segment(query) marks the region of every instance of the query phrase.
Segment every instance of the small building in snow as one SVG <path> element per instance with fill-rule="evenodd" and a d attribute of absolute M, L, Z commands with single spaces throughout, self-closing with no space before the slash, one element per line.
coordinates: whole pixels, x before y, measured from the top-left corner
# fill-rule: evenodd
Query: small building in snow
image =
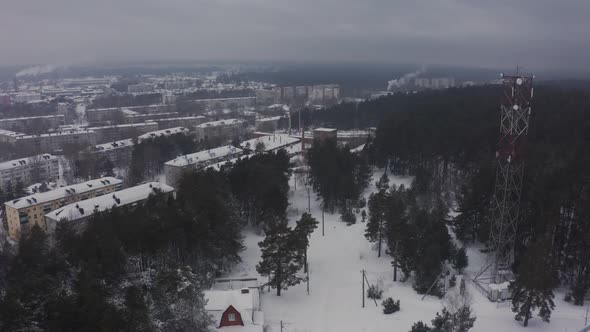
<path fill-rule="evenodd" d="M 264 316 L 260 309 L 257 288 L 251 288 L 245 287 L 240 289 L 216 290 L 205 291 L 204 295 L 207 302 L 205 306 L 206 311 L 212 318 L 217 331 L 256 332 L 263 332 Z"/>

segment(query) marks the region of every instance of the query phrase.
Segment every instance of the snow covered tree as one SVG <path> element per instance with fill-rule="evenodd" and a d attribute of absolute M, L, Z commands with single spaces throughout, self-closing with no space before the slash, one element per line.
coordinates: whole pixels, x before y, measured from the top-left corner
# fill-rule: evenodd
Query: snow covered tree
<path fill-rule="evenodd" d="M 309 238 L 313 232 L 318 226 L 319 222 L 308 213 L 303 213 L 302 217 L 298 220 L 296 226 L 294 230 L 294 235 L 298 241 L 298 245 L 303 252 L 304 262 L 304 271 L 307 272 L 307 250 L 309 246 Z"/>
<path fill-rule="evenodd" d="M 298 243 L 298 238 L 291 229 L 285 224 L 281 223 L 268 230 L 265 239 L 259 243 L 262 254 L 262 260 L 256 267 L 257 271 L 262 275 L 270 278 L 269 282 L 272 287 L 277 289 L 277 296 L 281 296 L 281 290 L 299 284 L 304 278 L 297 275 L 298 271 L 302 268 L 301 249 Z"/>
<path fill-rule="evenodd" d="M 408 332 L 431 332 L 432 330 L 433 329 L 426 324 L 421 321 L 417 321 L 419 322 L 414 323 L 410 331 Z"/>
<path fill-rule="evenodd" d="M 458 273 L 462 273 L 463 269 L 468 266 L 468 258 L 467 256 L 465 247 L 463 247 L 456 251 L 456 252 L 453 258 L 453 267 Z"/>
<path fill-rule="evenodd" d="M 369 210 L 369 216 L 365 233 L 365 237 L 371 242 L 377 242 L 378 248 L 378 257 L 381 257 L 382 243 L 384 241 L 386 228 L 386 220 L 387 208 L 388 194 L 385 188 L 382 188 L 376 193 L 371 194 L 368 204 Z"/>
<path fill-rule="evenodd" d="M 552 258 L 549 252 L 550 248 L 546 245 L 547 241 L 539 240 L 530 244 L 527 250 L 527 254 L 523 256 L 523 260 L 518 268 L 518 273 L 516 278 L 510 285 L 510 289 L 512 293 L 512 311 L 516 314 L 515 319 L 519 321 L 523 321 L 523 326 L 528 326 L 528 322 L 532 315 L 533 311 L 539 309 L 538 315 L 544 321 L 549 322 L 551 313 L 555 306 L 553 300 L 554 297 L 553 290 L 557 283 L 557 279 L 552 266 Z"/>
<path fill-rule="evenodd" d="M 341 221 L 346 223 L 349 226 L 356 223 L 356 216 L 353 211 L 351 207 L 347 206 L 344 206 L 340 208 L 341 217 L 340 215 L 340 217 Z"/>
<path fill-rule="evenodd" d="M 471 310 L 469 306 L 464 306 L 454 313 L 449 312 L 447 308 L 443 308 L 442 313 L 437 313 L 436 317 L 432 321 L 433 326 L 431 330 L 433 332 L 468 332 L 473 326 L 476 318 L 471 316 Z"/>

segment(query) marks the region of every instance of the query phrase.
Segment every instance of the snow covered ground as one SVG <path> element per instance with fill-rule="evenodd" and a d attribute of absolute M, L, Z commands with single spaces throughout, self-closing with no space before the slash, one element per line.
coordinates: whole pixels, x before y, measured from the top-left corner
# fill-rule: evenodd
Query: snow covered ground
<path fill-rule="evenodd" d="M 275 289 L 262 294 L 262 309 L 265 315 L 266 331 L 281 331 L 279 322 L 283 321 L 285 332 L 327 332 L 390 331 L 408 332 L 414 322 L 421 320 L 429 323 L 442 308 L 445 300 L 429 296 L 424 299 L 411 288 L 411 280 L 404 282 L 392 282 L 391 258 L 385 256 L 377 259 L 377 252 L 364 236 L 365 225 L 358 220 L 355 225 L 347 226 L 339 220 L 339 215 L 325 214 L 325 236 L 322 236 L 321 211 L 318 202 L 313 195 L 311 199 L 311 212 L 321 224 L 312 236 L 309 250 L 310 294 L 307 294 L 305 283 L 290 288 L 277 298 Z M 556 309 L 553 313 L 550 324 L 543 323 L 536 315 L 529 323 L 529 328 L 524 328 L 514 320 L 509 303 L 498 305 L 490 302 L 468 282 L 467 288 L 472 300 L 472 307 L 477 319 L 471 332 L 510 332 L 515 331 L 576 332 L 583 328 L 586 309 L 563 302 L 563 292 L 556 293 Z M 383 315 L 380 300 L 377 307 L 372 300 L 367 299 L 362 309 L 361 269 L 367 270 L 367 278 L 371 284 L 381 284 L 384 290 L 383 298 L 390 297 L 401 300 L 401 311 L 390 315 Z M 258 276 L 255 267 L 260 260 L 259 242 L 264 237 L 252 231 L 246 231 L 244 243 L 247 249 L 242 253 L 243 262 L 237 266 L 228 277 L 247 276 Z M 291 191 L 289 217 L 292 224 L 307 210 L 307 189 L 298 182 L 297 191 L 293 191 L 293 181 L 291 181 Z M 469 272 L 478 272 L 483 260 L 476 247 L 469 250 L 470 262 Z M 412 179 L 389 176 L 392 183 L 409 185 Z M 383 173 L 376 171 L 367 194 L 374 190 L 374 183 Z M 266 283 L 265 278 L 259 276 L 261 283 Z"/>

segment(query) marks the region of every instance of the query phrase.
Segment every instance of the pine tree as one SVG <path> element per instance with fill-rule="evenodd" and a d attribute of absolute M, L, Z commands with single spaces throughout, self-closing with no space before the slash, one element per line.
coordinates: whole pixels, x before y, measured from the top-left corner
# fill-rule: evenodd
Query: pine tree
<path fill-rule="evenodd" d="M 417 321 L 419 322 L 414 323 L 410 331 L 408 332 L 432 332 L 432 328 L 430 327 L 426 324 L 421 321 Z"/>
<path fill-rule="evenodd" d="M 550 250 L 543 240 L 539 240 L 529 246 L 527 253 L 518 269 L 518 274 L 515 281 L 510 284 L 510 289 L 512 293 L 512 311 L 516 314 L 515 319 L 519 321 L 523 321 L 523 326 L 528 326 L 528 322 L 535 310 L 539 309 L 538 315 L 542 318 L 543 321 L 549 322 L 551 313 L 555 306 L 553 300 L 554 296 L 553 289 L 556 285 L 557 280 L 552 265 L 552 259 L 549 253 Z"/>
<path fill-rule="evenodd" d="M 269 282 L 272 287 L 277 289 L 277 296 L 281 296 L 281 290 L 299 284 L 304 278 L 297 275 L 298 271 L 302 268 L 301 250 L 298 245 L 297 236 L 294 236 L 294 232 L 285 224 L 281 223 L 268 230 L 265 239 L 259 243 L 262 254 L 262 260 L 256 267 L 257 271 L 262 275 L 270 278 Z"/>
<path fill-rule="evenodd" d="M 346 223 L 349 226 L 356 223 L 356 216 L 351 208 L 347 206 L 344 206 L 340 208 L 341 218 L 340 216 L 341 221 Z"/>
<path fill-rule="evenodd" d="M 466 253 L 466 249 L 467 248 L 463 247 L 456 252 L 453 258 L 453 268 L 460 274 L 461 274 L 464 268 L 467 267 L 468 263 L 468 258 Z"/>
<path fill-rule="evenodd" d="M 369 210 L 369 216 L 365 233 L 365 237 L 371 242 L 377 242 L 378 246 L 378 257 L 381 257 L 382 245 L 385 238 L 386 226 L 387 226 L 386 221 L 387 208 L 388 194 L 385 188 L 378 183 L 377 186 L 382 188 L 376 193 L 371 194 L 368 204 Z M 383 177 L 386 177 L 385 173 Z"/>
<path fill-rule="evenodd" d="M 298 220 L 296 226 L 294 230 L 294 235 L 298 240 L 298 245 L 304 253 L 303 255 L 304 257 L 304 271 L 307 272 L 307 250 L 309 246 L 309 238 L 313 232 L 318 226 L 319 222 L 308 213 L 303 213 L 302 217 Z"/>

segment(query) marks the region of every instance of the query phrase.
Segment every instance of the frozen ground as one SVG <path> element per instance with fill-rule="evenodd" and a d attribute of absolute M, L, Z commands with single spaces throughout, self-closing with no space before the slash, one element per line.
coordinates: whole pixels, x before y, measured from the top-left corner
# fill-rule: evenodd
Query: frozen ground
<path fill-rule="evenodd" d="M 376 331 L 407 332 L 413 323 L 420 320 L 428 323 L 443 306 L 443 300 L 433 297 L 427 297 L 423 300 L 412 288 L 410 279 L 404 283 L 392 281 L 391 259 L 386 256 L 377 259 L 377 253 L 364 237 L 365 225 L 358 220 L 356 225 L 349 226 L 339 221 L 339 215 L 325 214 L 325 236 L 322 236 L 321 213 L 318 202 L 312 197 L 311 210 L 314 217 L 320 221 L 320 226 L 312 236 L 309 250 L 310 292 L 308 296 L 305 283 L 290 288 L 277 298 L 275 289 L 262 294 L 262 309 L 265 313 L 266 331 L 280 331 L 280 322 L 283 321 L 285 332 L 345 332 Z M 550 324 L 543 323 L 536 315 L 530 322 L 529 328 L 524 328 L 515 320 L 508 304 L 499 305 L 491 303 L 469 283 L 467 284 L 472 300 L 472 307 L 477 318 L 472 332 L 510 332 L 514 331 L 577 332 L 584 326 L 585 308 L 576 307 L 562 301 L 563 292 L 556 293 L 556 309 L 553 313 Z M 401 300 L 401 311 L 391 315 L 383 315 L 380 301 L 377 307 L 371 299 L 366 299 L 365 308 L 361 307 L 361 269 L 366 269 L 369 282 L 383 284 L 384 298 L 391 297 Z M 263 237 L 251 231 L 246 231 L 244 243 L 247 248 L 242 255 L 243 262 L 236 267 L 230 276 L 258 276 L 254 266 L 260 261 L 260 252 L 257 244 Z M 296 191 L 291 190 L 290 223 L 294 222 L 307 208 L 307 192 L 304 186 L 298 183 Z M 476 247 L 469 250 L 471 264 L 467 272 L 475 272 L 483 262 Z M 408 185 L 412 179 L 389 176 L 392 183 Z M 381 173 L 375 172 L 373 183 L 378 179 Z M 259 277 L 261 283 L 266 282 L 265 278 Z M 373 185 L 367 192 L 374 190 Z"/>

